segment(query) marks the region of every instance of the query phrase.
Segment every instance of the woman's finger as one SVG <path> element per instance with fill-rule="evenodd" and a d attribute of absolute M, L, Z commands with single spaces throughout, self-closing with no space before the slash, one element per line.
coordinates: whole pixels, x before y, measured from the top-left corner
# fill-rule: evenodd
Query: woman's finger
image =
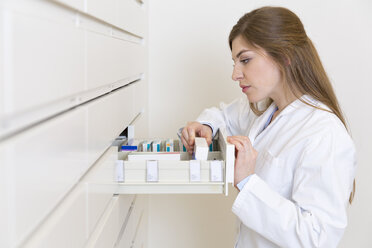
<path fill-rule="evenodd" d="M 243 145 L 241 141 L 240 143 L 240 140 L 232 136 L 228 137 L 228 142 L 232 143 L 238 151 L 243 151 L 245 150 L 244 145 L 244 143 Z"/>
<path fill-rule="evenodd" d="M 187 151 L 189 151 L 190 148 L 187 142 L 183 136 L 181 136 L 181 140 Z"/>
<path fill-rule="evenodd" d="M 181 133 L 182 134 L 181 137 L 181 139 L 182 137 L 184 142 L 185 140 L 184 144 L 187 144 L 189 147 L 189 141 L 188 143 L 189 138 L 188 131 L 187 133 L 187 129 L 186 127 L 184 128 L 183 129 Z"/>
<path fill-rule="evenodd" d="M 191 146 L 193 146 L 195 138 L 195 129 L 192 125 L 187 127 L 186 127 L 188 135 L 188 144 Z"/>

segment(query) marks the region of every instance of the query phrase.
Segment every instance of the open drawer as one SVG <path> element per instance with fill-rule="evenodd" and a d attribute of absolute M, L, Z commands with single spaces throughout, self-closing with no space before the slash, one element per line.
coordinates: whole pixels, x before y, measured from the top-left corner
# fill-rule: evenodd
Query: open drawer
<path fill-rule="evenodd" d="M 232 144 L 227 143 L 225 131 L 219 131 L 215 142 L 217 149 L 208 153 L 208 159 L 205 161 L 199 161 L 191 160 L 191 156 L 186 152 L 180 152 L 180 160 L 176 161 L 168 160 L 142 160 L 128 161 L 128 156 L 132 153 L 125 151 L 118 154 L 118 160 L 115 171 L 116 171 L 115 179 L 118 183 L 115 194 L 213 194 L 223 193 L 228 195 L 228 184 L 233 183 L 234 177 L 234 155 L 235 149 Z M 151 173 L 156 173 L 156 178 L 154 182 L 151 178 Z M 221 174 L 220 176 L 214 177 L 216 172 Z M 200 162 L 200 170 L 197 163 Z M 192 162 L 192 170 L 189 169 Z M 151 163 L 151 170 L 149 166 Z M 197 179 L 195 181 L 195 174 Z"/>

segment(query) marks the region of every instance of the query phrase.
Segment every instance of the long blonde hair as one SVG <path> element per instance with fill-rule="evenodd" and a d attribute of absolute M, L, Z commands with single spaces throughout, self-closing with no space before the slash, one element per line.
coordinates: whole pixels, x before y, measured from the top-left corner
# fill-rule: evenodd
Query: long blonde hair
<path fill-rule="evenodd" d="M 241 35 L 249 45 L 264 49 L 278 66 L 284 79 L 287 83 L 286 87 L 298 98 L 304 94 L 309 95 L 326 105 L 341 121 L 347 130 L 347 125 L 330 81 L 312 42 L 308 37 L 302 23 L 295 13 L 285 8 L 279 7 L 264 7 L 254 10 L 242 16 L 230 32 L 229 39 L 230 50 L 231 49 L 233 40 Z M 258 115 L 262 114 L 265 110 L 259 109 L 257 103 L 250 103 L 252 110 Z M 355 194 L 355 181 L 354 179 L 353 189 L 350 195 L 349 202 L 351 203 Z M 266 107 L 273 101 L 269 98 Z M 305 104 L 312 105 L 302 100 Z M 322 109 L 326 111 L 330 110 Z"/>

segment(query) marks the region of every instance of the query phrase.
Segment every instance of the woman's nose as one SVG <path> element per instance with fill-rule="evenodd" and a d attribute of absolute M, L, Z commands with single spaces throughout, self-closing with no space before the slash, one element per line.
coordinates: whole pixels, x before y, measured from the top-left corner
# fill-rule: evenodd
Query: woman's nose
<path fill-rule="evenodd" d="M 238 81 L 242 79 L 243 78 L 243 74 L 242 71 L 237 68 L 237 66 L 234 66 L 233 72 L 232 74 L 232 78 L 234 81 Z"/>

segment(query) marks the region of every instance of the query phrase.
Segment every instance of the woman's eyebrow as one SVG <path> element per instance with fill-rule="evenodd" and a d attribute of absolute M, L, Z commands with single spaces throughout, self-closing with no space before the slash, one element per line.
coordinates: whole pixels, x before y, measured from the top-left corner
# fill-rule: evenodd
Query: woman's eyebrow
<path fill-rule="evenodd" d="M 237 59 L 242 53 L 249 51 L 251 51 L 251 50 L 245 49 L 241 50 L 236 56 Z M 234 61 L 234 58 L 233 59 Z"/>

